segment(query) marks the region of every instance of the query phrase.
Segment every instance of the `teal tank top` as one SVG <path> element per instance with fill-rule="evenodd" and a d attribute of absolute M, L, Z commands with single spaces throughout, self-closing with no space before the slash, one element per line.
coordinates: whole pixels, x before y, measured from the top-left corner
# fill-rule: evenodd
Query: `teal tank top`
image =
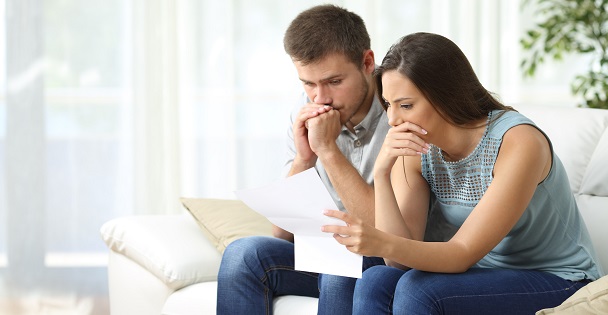
<path fill-rule="evenodd" d="M 577 281 L 585 279 L 596 280 L 603 274 L 592 245 L 591 240 L 574 198 L 565 169 L 552 147 L 552 167 L 546 179 L 538 185 L 530 203 L 520 219 L 504 239 L 475 265 L 476 267 L 487 268 L 530 269 L 549 272 L 567 280 Z M 494 111 L 489 113 L 485 135 L 471 154 L 462 160 L 453 162 L 445 160 L 439 147 L 432 146 L 427 154 L 422 154 L 422 174 L 436 198 L 435 211 L 439 210 L 450 224 L 460 227 L 483 196 L 493 179 L 492 172 L 504 134 L 512 127 L 523 124 L 527 124 L 539 128 L 530 120 L 516 111 Z"/>

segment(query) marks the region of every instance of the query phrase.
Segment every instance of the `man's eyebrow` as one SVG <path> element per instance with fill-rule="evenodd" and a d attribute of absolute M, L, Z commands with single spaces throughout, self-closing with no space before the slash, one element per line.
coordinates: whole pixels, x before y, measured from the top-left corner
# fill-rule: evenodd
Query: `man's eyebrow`
<path fill-rule="evenodd" d="M 320 79 L 319 82 L 325 82 L 333 80 L 342 76 L 342 74 L 337 74 L 324 78 Z M 315 83 L 313 82 L 302 78 L 298 78 L 304 83 Z"/>

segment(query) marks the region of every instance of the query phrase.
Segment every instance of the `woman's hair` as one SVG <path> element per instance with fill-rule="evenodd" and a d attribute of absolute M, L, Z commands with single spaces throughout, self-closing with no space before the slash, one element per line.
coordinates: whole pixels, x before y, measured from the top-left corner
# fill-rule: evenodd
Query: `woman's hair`
<path fill-rule="evenodd" d="M 318 5 L 302 12 L 291 22 L 284 36 L 284 48 L 293 60 L 301 62 L 306 65 L 318 61 L 332 53 L 342 53 L 351 61 L 358 66 L 363 64 L 363 51 L 370 49 L 370 38 L 363 20 L 360 16 L 345 9 L 334 5 Z"/>
<path fill-rule="evenodd" d="M 454 42 L 440 35 L 428 33 L 415 33 L 403 37 L 389 49 L 380 66 L 375 69 L 374 75 L 382 105 L 382 85 L 381 78 L 383 73 L 390 70 L 396 70 L 410 80 L 421 92 L 444 119 L 456 125 L 464 125 L 487 116 L 490 111 L 498 109 L 505 110 L 514 110 L 510 107 L 504 105 L 482 86 L 468 60 L 464 54 Z"/>

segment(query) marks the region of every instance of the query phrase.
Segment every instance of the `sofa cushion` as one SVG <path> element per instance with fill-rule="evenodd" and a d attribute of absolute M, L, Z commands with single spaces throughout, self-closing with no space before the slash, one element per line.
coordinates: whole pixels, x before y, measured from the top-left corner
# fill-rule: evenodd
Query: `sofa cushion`
<path fill-rule="evenodd" d="M 163 308 L 162 315 L 184 315 L 207 314 L 215 314 L 216 310 L 217 282 L 211 281 L 212 282 L 199 283 L 186 287 L 173 293 L 167 300 Z M 302 315 L 317 314 L 318 299 L 310 297 L 289 295 L 276 297 L 273 301 L 273 315 Z"/>
<path fill-rule="evenodd" d="M 520 112 L 532 120 L 550 137 L 556 153 L 564 164 L 569 178 L 572 190 L 576 194 L 586 194 L 602 196 L 608 196 L 608 187 L 602 183 L 608 175 L 608 171 L 603 165 L 602 157 L 605 157 L 608 152 L 606 145 L 608 141 L 608 111 L 597 109 L 559 108 L 561 107 L 549 108 L 532 106 L 517 108 Z"/>
<path fill-rule="evenodd" d="M 147 270 L 158 278 L 170 288 L 176 290 L 188 285 L 204 281 L 212 281 L 216 279 L 221 259 L 220 255 L 202 233 L 190 215 L 185 213 L 181 215 L 143 215 L 118 218 L 107 222 L 101 228 L 101 236 L 109 249 L 126 257 Z"/>
<path fill-rule="evenodd" d="M 193 198 L 181 198 L 181 202 L 197 221 L 204 233 L 217 249 L 222 254 L 228 244 L 237 239 L 248 236 L 261 235 L 272 236 L 272 225 L 266 218 L 248 207 L 242 201 L 236 200 L 211 199 Z"/>
<path fill-rule="evenodd" d="M 590 283 L 578 291 L 565 301 L 559 306 L 554 308 L 546 309 L 537 312 L 536 315 L 546 315 L 550 314 L 563 315 L 581 315 L 604 314 L 608 314 L 608 276 L 605 276 L 595 281 Z"/>
<path fill-rule="evenodd" d="M 163 315 L 173 315 L 216 314 L 217 285 L 217 281 L 210 281 L 195 284 L 185 287 L 171 294 L 166 301 L 161 313 Z"/>

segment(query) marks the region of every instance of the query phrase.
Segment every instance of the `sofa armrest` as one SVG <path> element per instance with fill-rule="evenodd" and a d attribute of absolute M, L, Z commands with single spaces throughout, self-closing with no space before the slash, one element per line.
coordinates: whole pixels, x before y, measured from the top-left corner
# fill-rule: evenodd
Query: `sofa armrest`
<path fill-rule="evenodd" d="M 144 268 L 157 277 L 169 287 L 176 290 L 194 283 L 216 280 L 221 258 L 220 254 L 205 236 L 189 213 L 180 215 L 144 215 L 124 217 L 111 220 L 104 224 L 100 230 L 102 238 L 110 250 L 120 254 L 133 261 Z"/>

